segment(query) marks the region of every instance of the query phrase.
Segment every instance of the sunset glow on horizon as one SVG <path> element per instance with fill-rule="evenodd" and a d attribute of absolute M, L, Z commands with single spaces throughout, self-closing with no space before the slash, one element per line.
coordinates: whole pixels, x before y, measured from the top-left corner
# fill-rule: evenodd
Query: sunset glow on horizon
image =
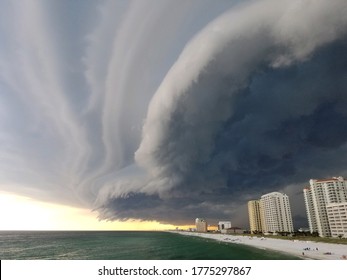
<path fill-rule="evenodd" d="M 125 221 L 99 221 L 97 217 L 97 213 L 93 212 L 88 209 L 73 207 L 51 203 L 43 202 L 32 199 L 28 197 L 16 195 L 6 192 L 0 192 L 0 221 L 0 230 L 129 230 L 133 231 L 137 230 L 141 231 L 162 230 L 174 229 L 176 226 L 169 224 L 161 224 L 155 221 L 141 221 L 137 220 Z M 183 226 L 182 228 L 187 228 L 190 226 Z"/>

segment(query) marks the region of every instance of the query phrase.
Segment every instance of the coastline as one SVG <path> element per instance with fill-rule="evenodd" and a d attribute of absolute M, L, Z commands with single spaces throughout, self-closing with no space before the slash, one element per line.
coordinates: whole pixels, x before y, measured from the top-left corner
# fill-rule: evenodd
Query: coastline
<path fill-rule="evenodd" d="M 225 242 L 250 246 L 262 249 L 266 249 L 281 252 L 299 257 L 303 259 L 322 260 L 344 260 L 347 255 L 347 245 L 341 244 L 334 244 L 310 241 L 290 240 L 261 237 L 254 237 L 238 235 L 232 235 L 216 233 L 217 234 L 182 231 L 172 231 L 172 232 L 188 236 L 192 236 L 212 239 L 221 242 Z"/>

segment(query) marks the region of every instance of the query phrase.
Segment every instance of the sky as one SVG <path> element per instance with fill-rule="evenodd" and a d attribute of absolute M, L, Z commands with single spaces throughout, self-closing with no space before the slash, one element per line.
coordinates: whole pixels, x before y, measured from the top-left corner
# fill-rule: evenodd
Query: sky
<path fill-rule="evenodd" d="M 271 0 L 245 1 L 221 0 L 158 1 L 94 0 L 58 1 L 30 0 L 20 1 L 0 0 L 0 208 L 2 229 L 17 229 L 19 220 L 20 229 L 151 229 L 192 224 L 196 217 L 203 217 L 213 225 L 219 220 L 231 220 L 234 226 L 248 227 L 247 201 L 274 190 L 289 194 L 295 227 L 307 226 L 302 190 L 311 178 L 347 176 L 347 55 L 347 2 L 343 0 Z"/>

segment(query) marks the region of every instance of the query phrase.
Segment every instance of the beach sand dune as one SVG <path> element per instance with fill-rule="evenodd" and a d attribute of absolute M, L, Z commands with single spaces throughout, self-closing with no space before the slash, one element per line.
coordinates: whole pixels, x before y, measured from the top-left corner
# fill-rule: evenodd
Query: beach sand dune
<path fill-rule="evenodd" d="M 278 239 L 262 237 L 255 237 L 236 235 L 217 234 L 177 231 L 177 233 L 184 235 L 213 239 L 219 241 L 247 245 L 257 247 L 257 248 L 273 250 L 297 256 L 302 258 L 328 260 L 347 260 L 347 245 L 326 243 L 310 241 L 292 240 Z"/>

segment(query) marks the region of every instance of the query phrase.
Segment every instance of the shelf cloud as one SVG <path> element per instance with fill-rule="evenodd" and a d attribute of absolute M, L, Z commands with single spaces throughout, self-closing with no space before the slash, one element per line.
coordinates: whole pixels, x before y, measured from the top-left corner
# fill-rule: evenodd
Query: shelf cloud
<path fill-rule="evenodd" d="M 231 1 L 187 1 L 179 4 L 174 1 L 120 1 L 60 1 L 56 3 L 44 1 L 29 1 L 19 4 L 5 0 L 0 16 L 0 188 L 39 199 L 86 207 L 98 211 L 100 219 L 118 220 L 139 219 L 189 225 L 198 215 L 213 221 L 230 218 L 235 224 L 246 225 L 245 206 L 247 200 L 257 198 L 267 192 L 281 190 L 289 194 L 297 225 L 302 225 L 303 201 L 302 189 L 310 178 L 346 175 L 347 153 L 347 56 L 347 4 L 345 0 Z"/>

